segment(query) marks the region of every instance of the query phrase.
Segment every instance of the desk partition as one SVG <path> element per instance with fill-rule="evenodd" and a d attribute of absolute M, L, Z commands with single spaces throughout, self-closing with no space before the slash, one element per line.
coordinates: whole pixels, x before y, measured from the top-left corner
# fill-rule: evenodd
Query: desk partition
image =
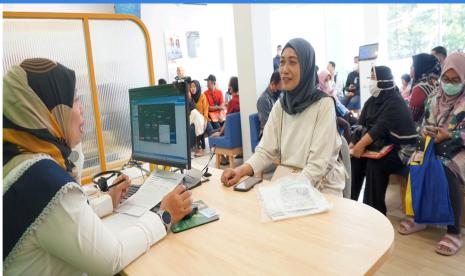
<path fill-rule="evenodd" d="M 136 17 L 129 15 L 109 14 L 53 13 L 3 12 L 3 69 L 6 73 L 12 65 L 18 64 L 26 58 L 40 57 L 58 61 L 76 72 L 76 91 L 81 97 L 84 109 L 85 133 L 82 141 L 85 158 L 83 177 L 83 184 L 90 182 L 90 176 L 96 172 L 105 170 L 119 166 L 131 156 L 131 149 L 128 88 L 155 85 L 154 77 L 150 37 L 144 24 Z"/>

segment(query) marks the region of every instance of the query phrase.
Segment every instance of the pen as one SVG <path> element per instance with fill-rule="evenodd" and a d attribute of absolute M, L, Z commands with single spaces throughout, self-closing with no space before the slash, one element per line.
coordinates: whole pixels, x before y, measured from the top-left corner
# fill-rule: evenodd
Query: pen
<path fill-rule="evenodd" d="M 110 189 L 124 182 L 125 182 L 125 178 L 122 178 L 120 181 L 108 187 L 108 189 Z"/>

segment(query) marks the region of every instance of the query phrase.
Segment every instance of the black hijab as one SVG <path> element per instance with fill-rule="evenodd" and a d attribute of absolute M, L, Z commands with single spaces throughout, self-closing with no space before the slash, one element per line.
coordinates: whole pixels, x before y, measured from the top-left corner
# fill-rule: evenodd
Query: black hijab
<path fill-rule="evenodd" d="M 439 77 L 441 73 L 441 66 L 438 60 L 435 56 L 429 54 L 423 53 L 420 54 L 412 56 L 413 63 L 413 67 L 415 72 L 415 78 L 414 82 L 418 82 L 420 80 L 428 77 L 432 75 L 435 76 Z"/>
<path fill-rule="evenodd" d="M 194 80 L 191 82 L 195 83 L 196 87 L 196 93 L 194 94 L 191 93 L 192 98 L 196 104 L 199 100 L 202 92 L 201 93 L 201 89 L 200 84 L 198 80 Z"/>
<path fill-rule="evenodd" d="M 296 52 L 300 67 L 300 81 L 296 88 L 292 91 L 283 90 L 284 94 L 281 101 L 281 105 L 285 112 L 292 115 L 302 112 L 311 105 L 328 95 L 317 89 L 318 80 L 315 62 L 315 51 L 309 42 L 301 38 L 294 38 L 287 43 L 283 49 L 292 48 Z"/>
<path fill-rule="evenodd" d="M 189 94 L 190 92 L 191 99 L 189 103 L 189 111 L 191 111 L 195 109 L 196 108 L 196 104 L 198 101 L 201 95 L 200 83 L 196 80 L 194 80 L 188 84 L 195 83 L 196 87 L 196 94 L 192 94 L 190 91 L 190 85 L 189 88 Z"/>
<path fill-rule="evenodd" d="M 386 91 L 394 90 L 398 87 L 394 85 L 394 79 L 390 68 L 386 66 L 376 66 L 372 68 L 372 71 L 375 70 L 375 75 L 378 82 L 377 84 L 378 88 L 384 89 L 381 92 Z"/>
<path fill-rule="evenodd" d="M 414 143 L 416 138 L 416 132 L 415 127 L 410 110 L 401 96 L 398 88 L 394 85 L 393 76 L 390 68 L 385 66 L 375 66 L 374 68 L 378 83 L 378 87 L 382 89 L 378 97 L 370 97 L 365 103 L 358 123 L 366 127 L 370 130 L 376 125 L 382 126 L 369 133 L 374 140 L 383 139 L 391 140 L 395 138 L 397 143 L 401 144 L 408 143 Z M 382 128 L 386 129 L 388 131 L 382 131 Z M 387 81 L 385 82 L 378 82 L 380 81 Z M 392 135 L 393 132 L 396 136 Z"/>

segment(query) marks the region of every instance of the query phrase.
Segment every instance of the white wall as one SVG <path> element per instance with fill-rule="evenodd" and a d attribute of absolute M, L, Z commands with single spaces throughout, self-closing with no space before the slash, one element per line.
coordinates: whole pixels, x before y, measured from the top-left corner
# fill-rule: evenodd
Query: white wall
<path fill-rule="evenodd" d="M 365 39 L 364 14 L 364 9 L 365 5 L 361 4 L 285 4 L 281 5 L 271 5 L 271 25 L 272 45 L 270 45 L 270 50 L 274 57 L 276 49 L 276 45 L 280 44 L 284 45 L 287 41 L 295 37 L 301 37 L 309 41 L 315 49 L 316 55 L 316 63 L 320 69 L 326 68 L 328 62 L 333 60 L 336 64 L 336 68 L 339 78 L 344 79 L 353 68 L 353 57 L 358 55 L 359 46 L 363 44 Z"/>
<path fill-rule="evenodd" d="M 210 74 L 214 74 L 217 78 L 217 83 L 220 89 L 224 92 L 227 88 L 229 77 L 237 75 L 237 68 L 233 14 L 231 5 L 225 4 L 189 5 L 183 4 L 142 4 L 141 9 L 141 15 L 142 19 L 149 31 L 152 43 L 152 50 L 154 58 L 155 79 L 164 78 L 170 82 L 174 77 L 177 64 L 185 68 L 186 75 L 199 80 L 202 86 L 203 90 L 206 90 L 206 82 L 202 80 Z M 188 31 L 199 31 L 200 35 L 200 56 L 197 58 L 185 58 L 179 61 L 174 65 L 169 66 L 166 58 L 165 33 L 171 31 L 176 32 L 183 36 Z M 183 50 L 183 57 L 187 55 Z"/>
<path fill-rule="evenodd" d="M 85 13 L 114 13 L 114 4 L 3 4 L 3 11 L 10 11 L 33 12 L 62 12 Z"/>
<path fill-rule="evenodd" d="M 269 52 L 262 50 L 268 48 L 271 43 L 270 24 L 270 10 L 269 5 L 263 4 L 258 5 L 244 4 L 236 4 L 234 7 L 234 16 L 236 37 L 238 73 L 240 92 L 242 143 L 244 159 L 246 160 L 252 155 L 250 139 L 250 132 L 249 115 L 257 112 L 256 105 L 258 95 L 262 93 L 268 85 L 270 77 L 273 71 L 272 61 L 272 57 Z"/>
<path fill-rule="evenodd" d="M 300 37 L 309 41 L 315 49 L 316 55 L 316 62 L 318 66 L 323 63 L 326 56 L 324 13 L 324 5 L 300 4 L 290 4 L 286 5 L 271 5 L 272 9 L 271 16 L 271 37 L 272 45 L 270 45 L 271 51 L 271 58 L 276 55 L 276 46 L 280 44 L 284 47 L 284 46 L 290 39 Z"/>

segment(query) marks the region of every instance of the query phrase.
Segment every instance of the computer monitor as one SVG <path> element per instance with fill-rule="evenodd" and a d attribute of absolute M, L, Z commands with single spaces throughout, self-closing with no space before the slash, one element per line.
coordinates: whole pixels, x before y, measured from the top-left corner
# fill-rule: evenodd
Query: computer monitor
<path fill-rule="evenodd" d="M 359 59 L 360 61 L 365 60 L 369 60 L 376 59 L 378 55 L 378 43 L 373 43 L 375 44 L 371 44 L 360 46 L 359 49 Z"/>
<path fill-rule="evenodd" d="M 162 165 L 177 167 L 181 169 L 191 169 L 191 164 L 189 142 L 189 120 L 188 116 L 187 85 L 183 80 L 172 84 L 135 88 L 129 90 L 131 132 L 132 150 L 132 159 Z"/>

